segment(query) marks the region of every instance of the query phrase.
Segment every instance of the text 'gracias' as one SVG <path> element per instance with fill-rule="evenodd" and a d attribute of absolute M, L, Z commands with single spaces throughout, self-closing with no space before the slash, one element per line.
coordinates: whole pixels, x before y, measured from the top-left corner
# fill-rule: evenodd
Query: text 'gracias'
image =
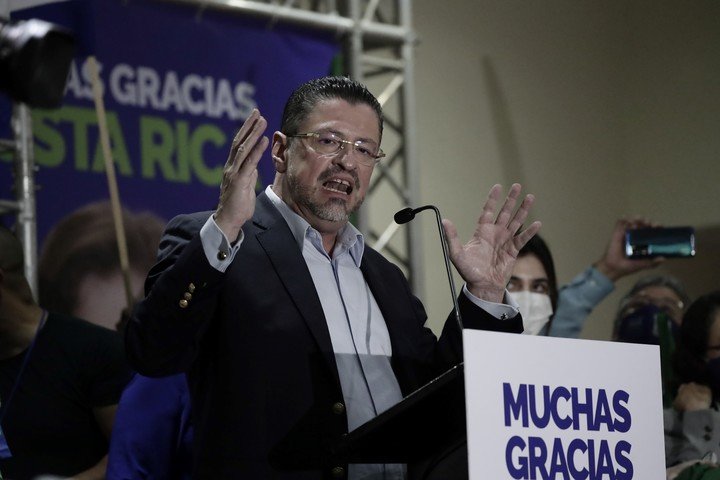
<path fill-rule="evenodd" d="M 513 435 L 506 444 L 505 454 L 507 470 L 513 479 L 571 480 L 629 480 L 633 478 L 633 466 L 630 455 L 632 444 L 618 437 L 631 429 L 632 418 L 629 408 L 630 395 L 622 389 L 610 394 L 604 389 L 581 388 L 560 386 L 552 388 L 546 385 L 541 387 L 530 384 L 521 384 L 514 390 L 512 384 L 503 382 L 504 422 L 506 427 L 519 427 L 537 430 L 560 430 L 578 433 L 560 438 L 536 435 Z M 587 438 L 582 432 L 607 432 L 607 438 Z"/>

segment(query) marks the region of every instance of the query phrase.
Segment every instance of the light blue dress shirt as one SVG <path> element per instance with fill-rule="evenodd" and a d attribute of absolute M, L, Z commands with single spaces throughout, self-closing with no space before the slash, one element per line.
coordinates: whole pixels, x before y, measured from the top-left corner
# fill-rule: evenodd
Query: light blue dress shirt
<path fill-rule="evenodd" d="M 339 233 L 331 256 L 324 250 L 320 233 L 295 212 L 268 186 L 265 192 L 287 223 L 307 264 L 322 306 L 335 356 L 348 420 L 348 431 L 353 430 L 402 400 L 402 393 L 391 366 L 392 346 L 385 321 L 360 268 L 365 245 L 363 235 L 349 222 Z M 243 232 L 233 246 L 210 216 L 200 232 L 203 249 L 210 264 L 223 273 L 232 262 L 244 238 Z M 349 480 L 401 480 L 405 478 L 405 465 L 363 465 L 349 465 L 348 476 Z M 463 293 L 473 302 L 497 318 L 513 318 L 519 311 L 516 304 L 506 305 L 487 302 L 476 297 L 463 286 Z M 220 261 L 217 251 L 229 252 L 227 256 Z"/>

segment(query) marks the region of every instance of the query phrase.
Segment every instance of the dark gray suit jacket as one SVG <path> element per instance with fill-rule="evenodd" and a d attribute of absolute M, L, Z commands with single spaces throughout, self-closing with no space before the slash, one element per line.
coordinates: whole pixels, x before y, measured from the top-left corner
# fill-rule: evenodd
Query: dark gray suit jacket
<path fill-rule="evenodd" d="M 199 240 L 199 231 L 211 212 L 180 216 L 170 221 L 160 245 L 159 259 L 145 282 L 147 296 L 137 307 L 126 331 L 126 348 L 131 364 L 143 375 L 158 376 L 187 371 L 192 397 L 195 428 L 195 479 L 311 479 L 344 477 L 344 466 L 321 454 L 317 459 L 324 468 L 294 472 L 281 470 L 270 459 L 271 450 L 293 429 L 305 439 L 295 453 L 283 449 L 275 451 L 273 458 L 287 464 L 309 457 L 336 441 L 347 429 L 343 398 L 326 320 L 308 268 L 286 222 L 264 193 L 259 195 L 253 219 L 243 226 L 245 237 L 235 259 L 224 274 L 209 265 Z M 424 325 L 427 316 L 420 301 L 413 296 L 401 271 L 375 251 L 366 246 L 361 269 L 387 323 L 393 350 L 392 366 L 405 396 L 445 369 L 462 360 L 461 336 L 453 315 L 449 317 L 439 341 Z M 460 305 L 466 328 L 522 332 L 522 319 L 498 321 L 461 296 Z M 179 302 L 190 289 L 192 297 L 184 309 Z"/>

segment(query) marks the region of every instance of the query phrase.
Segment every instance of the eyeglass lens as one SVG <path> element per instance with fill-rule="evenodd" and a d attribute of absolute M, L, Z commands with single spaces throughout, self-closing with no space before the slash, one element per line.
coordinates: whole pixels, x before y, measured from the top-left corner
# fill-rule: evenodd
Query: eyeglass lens
<path fill-rule="evenodd" d="M 352 142 L 346 140 L 331 132 L 325 132 L 308 137 L 312 142 L 313 149 L 322 154 L 328 155 L 338 153 L 346 144 L 353 149 L 353 151 L 359 153 L 359 157 L 364 163 L 371 164 L 376 163 L 377 147 L 374 143 L 362 141 Z"/>

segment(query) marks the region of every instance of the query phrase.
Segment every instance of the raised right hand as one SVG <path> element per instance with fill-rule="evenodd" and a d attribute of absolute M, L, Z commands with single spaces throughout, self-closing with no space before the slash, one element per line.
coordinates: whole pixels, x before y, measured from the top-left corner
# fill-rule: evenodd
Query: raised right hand
<path fill-rule="evenodd" d="M 259 160 L 269 144 L 269 139 L 263 135 L 267 126 L 267 122 L 257 109 L 254 109 L 244 123 L 233 140 L 230 152 L 223 171 L 220 196 L 218 206 L 214 216 L 215 222 L 231 242 L 236 240 L 244 223 L 251 218 L 254 212 L 256 195 L 255 188 L 258 176 L 257 167 Z"/>

